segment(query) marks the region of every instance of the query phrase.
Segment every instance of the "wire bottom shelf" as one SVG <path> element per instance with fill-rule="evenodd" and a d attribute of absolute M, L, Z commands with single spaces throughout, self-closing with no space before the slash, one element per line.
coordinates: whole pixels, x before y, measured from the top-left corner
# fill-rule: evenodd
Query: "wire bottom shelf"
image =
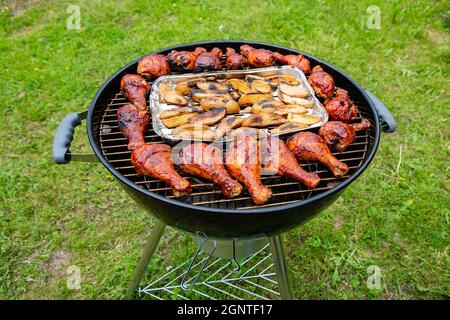
<path fill-rule="evenodd" d="M 278 290 L 278 285 L 273 267 L 272 256 L 269 244 L 267 245 L 251 256 L 239 261 L 240 267 L 238 271 L 232 271 L 237 268 L 229 260 L 215 257 L 211 257 L 200 276 L 191 289 L 187 290 L 182 287 L 182 281 L 193 258 L 187 260 L 172 269 L 149 284 L 138 288 L 137 292 L 140 298 L 144 298 L 162 300 L 171 300 L 175 299 L 190 300 L 223 300 L 227 299 L 238 300 L 256 299 L 261 300 L 281 299 Z M 208 254 L 202 252 L 197 258 L 188 276 L 186 276 L 185 285 L 191 285 L 196 275 L 202 268 L 208 258 Z"/>

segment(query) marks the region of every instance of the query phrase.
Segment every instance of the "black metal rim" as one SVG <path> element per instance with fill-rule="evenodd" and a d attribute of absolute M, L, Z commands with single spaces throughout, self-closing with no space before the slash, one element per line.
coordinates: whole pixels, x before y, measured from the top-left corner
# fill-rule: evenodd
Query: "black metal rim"
<path fill-rule="evenodd" d="M 129 187 L 135 190 L 159 201 L 170 204 L 208 213 L 233 214 L 252 214 L 276 212 L 282 211 L 311 204 L 342 190 L 354 181 L 366 169 L 373 159 L 378 148 L 380 137 L 380 124 L 377 116 L 374 117 L 375 140 L 372 148 L 361 167 L 348 178 L 337 186 L 331 189 L 296 203 L 282 204 L 276 206 L 242 210 L 213 208 L 194 205 L 165 197 L 149 191 L 135 184 L 125 177 L 108 162 L 97 145 L 94 137 L 92 120 L 94 109 L 100 96 L 103 91 L 111 81 L 122 74 L 124 70 L 137 62 L 148 54 L 146 54 L 123 67 L 109 78 L 105 82 L 96 93 L 89 107 L 87 119 L 87 133 L 89 141 L 97 157 L 104 166 L 117 178 L 123 183 Z M 211 40 L 207 41 L 195 42 L 176 45 L 156 51 L 152 53 L 159 53 L 171 50 L 179 50 L 186 47 L 196 46 L 213 45 L 218 42 L 223 43 L 235 44 L 244 43 L 252 45 L 270 46 L 277 49 L 286 50 L 312 58 L 324 65 L 338 72 L 356 87 L 361 93 L 366 100 L 373 114 L 377 115 L 374 105 L 372 101 L 361 86 L 343 71 L 339 68 L 332 65 L 325 61 L 307 53 L 287 47 L 263 42 L 240 40 Z"/>

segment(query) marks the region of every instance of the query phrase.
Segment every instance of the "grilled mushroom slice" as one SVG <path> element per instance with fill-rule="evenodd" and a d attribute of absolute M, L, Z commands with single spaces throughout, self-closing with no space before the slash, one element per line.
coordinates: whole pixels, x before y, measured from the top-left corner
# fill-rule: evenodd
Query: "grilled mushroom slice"
<path fill-rule="evenodd" d="M 240 97 L 239 101 L 238 101 L 241 106 L 249 106 L 254 104 L 260 101 L 265 100 L 273 100 L 273 99 L 272 95 L 268 94 L 258 93 L 252 93 L 250 94 L 245 94 Z"/>
<path fill-rule="evenodd" d="M 186 105 L 188 101 L 183 95 L 165 83 L 160 83 L 158 86 L 159 91 L 162 98 L 164 102 L 172 104 L 182 105 Z"/>
<path fill-rule="evenodd" d="M 297 105 L 283 105 L 283 106 L 278 108 L 273 112 L 279 115 L 286 115 L 290 113 L 299 114 L 306 114 L 308 111 L 309 110 L 305 107 Z"/>
<path fill-rule="evenodd" d="M 167 128 L 172 128 L 180 126 L 184 124 L 188 123 L 189 119 L 193 117 L 194 116 L 198 115 L 198 113 L 188 113 L 183 115 L 167 118 L 161 121 Z"/>
<path fill-rule="evenodd" d="M 287 119 L 290 122 L 295 123 L 299 123 L 307 125 L 311 125 L 317 123 L 321 120 L 321 117 L 316 115 L 306 115 L 298 114 L 290 113 L 292 114 L 288 114 Z"/>
<path fill-rule="evenodd" d="M 189 107 L 180 107 L 168 110 L 165 110 L 160 113 L 160 119 L 165 119 L 185 114 L 190 113 L 200 112 L 204 110 L 199 106 L 191 106 Z"/>
<path fill-rule="evenodd" d="M 286 119 L 278 115 L 269 113 L 259 113 L 261 114 L 256 114 L 251 116 L 247 118 L 242 122 L 242 126 L 245 127 L 263 127 L 274 126 L 279 125 L 287 121 L 286 120 Z"/>
<path fill-rule="evenodd" d="M 241 79 L 232 78 L 227 80 L 227 83 L 231 85 L 233 89 L 237 90 L 238 91 L 243 94 L 252 93 L 256 92 L 249 84 Z"/>
<path fill-rule="evenodd" d="M 196 84 L 196 85 L 199 89 L 206 90 L 224 91 L 228 91 L 230 89 L 230 85 L 226 84 L 227 83 L 222 83 L 211 81 L 198 81 Z"/>
<path fill-rule="evenodd" d="M 232 99 L 227 98 L 213 97 L 209 97 L 201 100 L 200 101 L 200 105 L 204 110 L 208 111 L 215 108 L 224 108 L 226 109 L 226 113 L 229 114 L 239 113 L 240 109 L 240 107 L 238 103 Z"/>
<path fill-rule="evenodd" d="M 240 126 L 242 123 L 244 119 L 242 117 L 234 116 L 227 116 L 219 122 L 215 131 L 216 135 L 218 139 L 224 136 L 225 135 L 231 130 Z"/>
<path fill-rule="evenodd" d="M 214 97 L 227 98 L 232 99 L 228 91 L 224 90 L 209 90 L 193 89 L 192 88 L 191 93 L 192 100 L 199 102 L 200 102 L 201 99 L 209 97 Z"/>
<path fill-rule="evenodd" d="M 225 117 L 226 112 L 226 108 L 214 108 L 209 111 L 202 113 L 196 115 L 189 119 L 189 123 L 195 124 L 197 125 L 201 124 L 206 125 L 212 125 L 218 122 Z"/>
<path fill-rule="evenodd" d="M 284 94 L 280 92 L 279 97 L 283 102 L 287 104 L 292 104 L 307 107 L 313 107 L 314 103 L 312 100 L 308 100 L 303 98 L 295 97 Z"/>
<path fill-rule="evenodd" d="M 182 139 L 188 139 L 209 140 L 215 140 L 216 134 L 211 130 L 209 126 L 205 125 L 197 125 L 188 123 L 188 124 L 183 125 L 176 128 L 172 131 L 172 135 Z"/>
<path fill-rule="evenodd" d="M 251 110 L 251 112 L 256 114 L 259 113 L 272 113 L 279 108 L 283 108 L 285 104 L 280 101 L 276 100 L 261 100 L 252 105 Z"/>
<path fill-rule="evenodd" d="M 281 92 L 289 96 L 303 98 L 307 97 L 310 93 L 307 89 L 300 85 L 291 85 L 287 83 L 283 82 L 281 82 L 279 86 L 280 93 Z"/>
<path fill-rule="evenodd" d="M 272 133 L 282 134 L 292 132 L 299 131 L 308 127 L 310 127 L 308 125 L 300 123 L 295 123 L 287 122 L 277 127 L 272 129 L 271 132 Z"/>

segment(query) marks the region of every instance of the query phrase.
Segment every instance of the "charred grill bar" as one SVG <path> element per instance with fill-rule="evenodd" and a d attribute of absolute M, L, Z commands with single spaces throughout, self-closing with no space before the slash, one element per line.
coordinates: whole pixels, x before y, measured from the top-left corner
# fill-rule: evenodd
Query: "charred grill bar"
<path fill-rule="evenodd" d="M 84 161 L 96 158 L 117 178 L 122 186 L 136 202 L 152 212 L 158 220 L 154 233 L 147 244 L 129 289 L 130 294 L 134 293 L 150 258 L 155 250 L 166 225 L 191 233 L 195 238 L 200 250 L 205 251 L 209 255 L 230 259 L 239 265 L 238 258 L 253 257 L 259 251 L 261 239 L 268 238 L 272 253 L 274 273 L 280 286 L 281 298 L 292 298 L 287 281 L 287 269 L 282 248 L 280 234 L 289 230 L 303 223 L 332 204 L 351 182 L 355 180 L 367 167 L 375 155 L 379 143 L 381 130 L 391 132 L 395 130 L 395 122 L 386 107 L 374 96 L 363 89 L 341 70 L 310 55 L 289 48 L 257 42 L 229 41 L 209 41 L 198 43 L 186 44 L 162 50 L 156 53 L 166 54 L 173 50 L 184 50 L 191 51 L 200 45 L 210 51 L 214 46 L 225 52 L 228 46 L 238 51 L 241 45 L 248 44 L 254 47 L 278 52 L 284 55 L 293 54 L 302 54 L 310 60 L 311 68 L 320 64 L 334 79 L 336 87 L 344 88 L 358 107 L 359 113 L 356 121 L 366 117 L 371 123 L 371 128 L 356 132 L 356 139 L 345 151 L 332 154 L 351 168 L 345 176 L 337 178 L 324 166 L 316 162 L 301 162 L 302 167 L 307 171 L 316 173 L 322 178 L 316 189 L 307 189 L 303 184 L 284 177 L 276 176 L 262 176 L 262 182 L 273 191 L 273 197 L 264 205 L 255 205 L 247 191 L 233 199 L 225 199 L 217 185 L 181 174 L 192 183 L 193 193 L 180 199 L 175 199 L 170 188 L 165 182 L 138 175 L 130 160 L 131 153 L 127 148 L 127 140 L 120 132 L 116 116 L 117 110 L 128 102 L 120 89 L 120 80 L 125 73 L 135 73 L 139 59 L 124 67 L 106 81 L 94 98 L 87 113 L 69 114 L 62 122 L 57 132 L 53 147 L 54 156 L 57 163 L 68 163 L 71 159 Z M 95 155 L 79 155 L 71 153 L 69 149 L 74 130 L 83 117 L 87 117 L 87 133 Z M 151 126 L 144 137 L 147 143 L 164 143 L 160 136 L 156 134 Z M 225 57 L 221 58 L 225 67 Z M 200 272 L 209 268 L 205 266 Z"/>

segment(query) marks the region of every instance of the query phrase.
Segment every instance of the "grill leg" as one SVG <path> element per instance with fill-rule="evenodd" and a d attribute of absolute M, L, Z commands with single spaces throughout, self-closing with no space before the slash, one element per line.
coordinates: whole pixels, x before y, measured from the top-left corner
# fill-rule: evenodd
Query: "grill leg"
<path fill-rule="evenodd" d="M 143 253 L 134 272 L 133 278 L 129 284 L 126 295 L 127 300 L 128 299 L 132 298 L 137 289 L 142 278 L 147 268 L 149 262 L 156 249 L 165 230 L 166 226 L 163 222 L 157 220 L 156 224 L 152 231 L 151 235 L 147 241 L 145 245 Z"/>
<path fill-rule="evenodd" d="M 277 236 L 268 237 L 270 243 L 274 265 L 274 267 L 277 277 L 278 282 L 280 289 L 281 299 L 286 300 L 290 300 L 294 299 L 288 278 L 288 271 L 285 258 L 281 237 L 277 235 Z"/>

